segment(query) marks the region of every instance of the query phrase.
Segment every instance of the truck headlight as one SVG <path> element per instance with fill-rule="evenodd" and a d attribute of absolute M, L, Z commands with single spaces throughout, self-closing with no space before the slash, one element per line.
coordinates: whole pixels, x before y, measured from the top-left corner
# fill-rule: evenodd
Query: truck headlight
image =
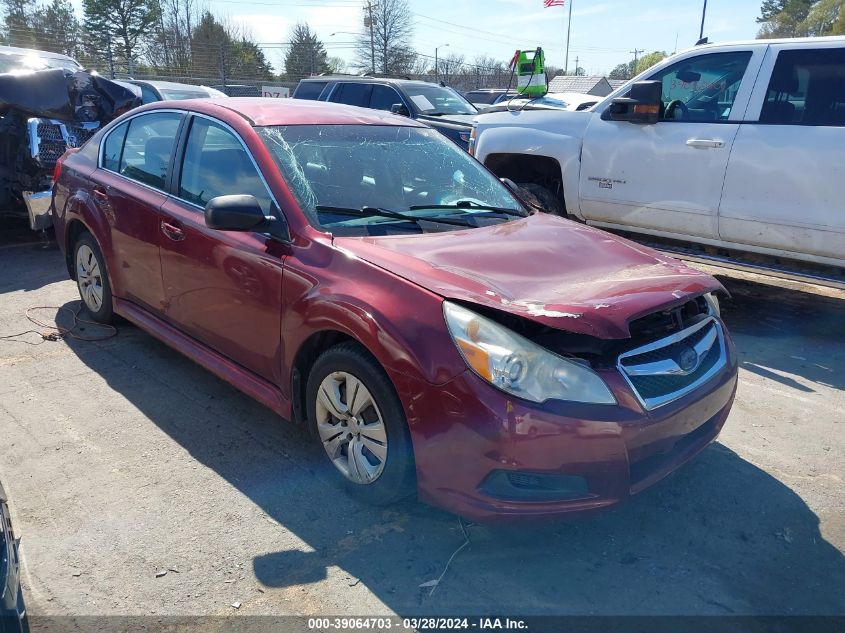
<path fill-rule="evenodd" d="M 599 404 L 616 404 L 616 400 L 605 382 L 590 368 L 577 362 L 560 357 L 503 326 L 470 310 L 445 300 L 444 314 L 447 327 L 459 351 L 469 367 L 478 375 L 499 389 L 515 396 L 538 403 L 550 400 L 559 400 Z"/>
<path fill-rule="evenodd" d="M 467 152 L 472 156 L 475 152 L 475 146 L 477 138 L 477 123 L 473 122 L 473 124 L 468 137 L 468 147 Z"/>

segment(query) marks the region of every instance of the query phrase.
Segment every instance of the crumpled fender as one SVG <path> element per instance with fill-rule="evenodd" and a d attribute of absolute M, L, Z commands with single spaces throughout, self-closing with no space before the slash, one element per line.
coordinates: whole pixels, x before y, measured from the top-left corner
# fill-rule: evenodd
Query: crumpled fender
<path fill-rule="evenodd" d="M 583 135 L 564 134 L 522 125 L 485 127 L 479 124 L 477 135 L 475 157 L 485 165 L 489 156 L 496 154 L 510 154 L 551 158 L 560 164 L 567 212 L 580 217 L 578 194 L 581 150 L 583 141 Z"/>

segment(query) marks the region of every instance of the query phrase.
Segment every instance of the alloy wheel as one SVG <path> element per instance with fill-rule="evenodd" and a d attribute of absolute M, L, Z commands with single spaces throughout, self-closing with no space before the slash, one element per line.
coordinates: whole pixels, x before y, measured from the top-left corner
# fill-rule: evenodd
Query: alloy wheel
<path fill-rule="evenodd" d="M 78 285 L 81 297 L 89 311 L 98 312 L 103 304 L 103 296 L 104 290 L 102 273 L 100 265 L 94 252 L 88 245 L 84 244 L 78 248 L 76 256 L 76 272 Z"/>
<path fill-rule="evenodd" d="M 317 429 L 323 446 L 332 462 L 345 477 L 356 484 L 371 484 L 383 473 L 387 458 L 387 437 L 384 420 L 372 395 L 363 382 L 348 372 L 338 371 L 328 375 L 322 382 L 317 393 L 316 412 Z"/>

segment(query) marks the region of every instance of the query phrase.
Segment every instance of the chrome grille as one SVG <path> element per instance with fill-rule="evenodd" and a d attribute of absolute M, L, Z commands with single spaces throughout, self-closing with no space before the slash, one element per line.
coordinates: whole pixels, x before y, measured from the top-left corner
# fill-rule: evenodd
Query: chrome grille
<path fill-rule="evenodd" d="M 724 334 L 720 323 L 711 316 L 679 332 L 644 346 L 625 352 L 619 356 L 618 367 L 644 407 L 650 410 L 669 403 L 687 394 L 714 376 L 726 363 Z"/>
<path fill-rule="evenodd" d="M 30 154 L 39 166 L 46 168 L 52 168 L 64 152 L 69 148 L 79 147 L 95 133 L 99 126 L 99 122 L 83 123 L 66 123 L 61 121 L 50 119 L 30 118 L 28 123 Z"/>

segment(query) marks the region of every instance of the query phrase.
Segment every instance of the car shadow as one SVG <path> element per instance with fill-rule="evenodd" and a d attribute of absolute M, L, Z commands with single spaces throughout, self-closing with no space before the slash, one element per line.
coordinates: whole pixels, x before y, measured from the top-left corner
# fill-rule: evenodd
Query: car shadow
<path fill-rule="evenodd" d="M 21 290 L 27 291 L 36 289 L 68 278 L 67 268 L 51 232 L 48 240 L 39 234 L 33 233 L 27 225 L 22 228 L 16 225 L 9 227 L 9 220 L 0 223 L 0 270 L 7 271 L 11 270 L 26 271 L 26 274 L 7 274 L 0 276 L 0 294 Z"/>
<path fill-rule="evenodd" d="M 580 522 L 505 526 L 464 525 L 454 516 L 411 499 L 389 508 L 370 507 L 356 501 L 334 486 L 334 473 L 311 437 L 136 328 L 123 323 L 118 337 L 94 344 L 70 339 L 66 342 L 81 360 L 201 464 L 212 470 L 259 507 L 271 521 L 297 536 L 309 549 L 286 549 L 254 557 L 253 574 L 266 588 L 301 586 L 325 581 L 339 613 L 355 603 L 360 584 L 397 614 L 615 614 L 841 614 L 845 609 L 841 590 L 845 583 L 845 557 L 820 534 L 818 518 L 792 489 L 717 442 L 675 475 L 616 510 Z M 437 587 L 420 587 L 443 576 Z M 446 564 L 467 539 L 468 545 Z"/>
<path fill-rule="evenodd" d="M 719 276 L 720 280 L 732 296 L 722 299 L 722 316 L 736 342 L 741 367 L 751 372 L 789 387 L 805 392 L 815 391 L 811 385 L 803 384 L 791 376 L 839 390 L 845 389 L 845 359 L 841 355 L 838 346 L 832 346 L 829 342 L 845 340 L 845 292 L 832 290 L 825 295 L 809 293 L 781 286 L 762 284 L 742 279 Z"/>

